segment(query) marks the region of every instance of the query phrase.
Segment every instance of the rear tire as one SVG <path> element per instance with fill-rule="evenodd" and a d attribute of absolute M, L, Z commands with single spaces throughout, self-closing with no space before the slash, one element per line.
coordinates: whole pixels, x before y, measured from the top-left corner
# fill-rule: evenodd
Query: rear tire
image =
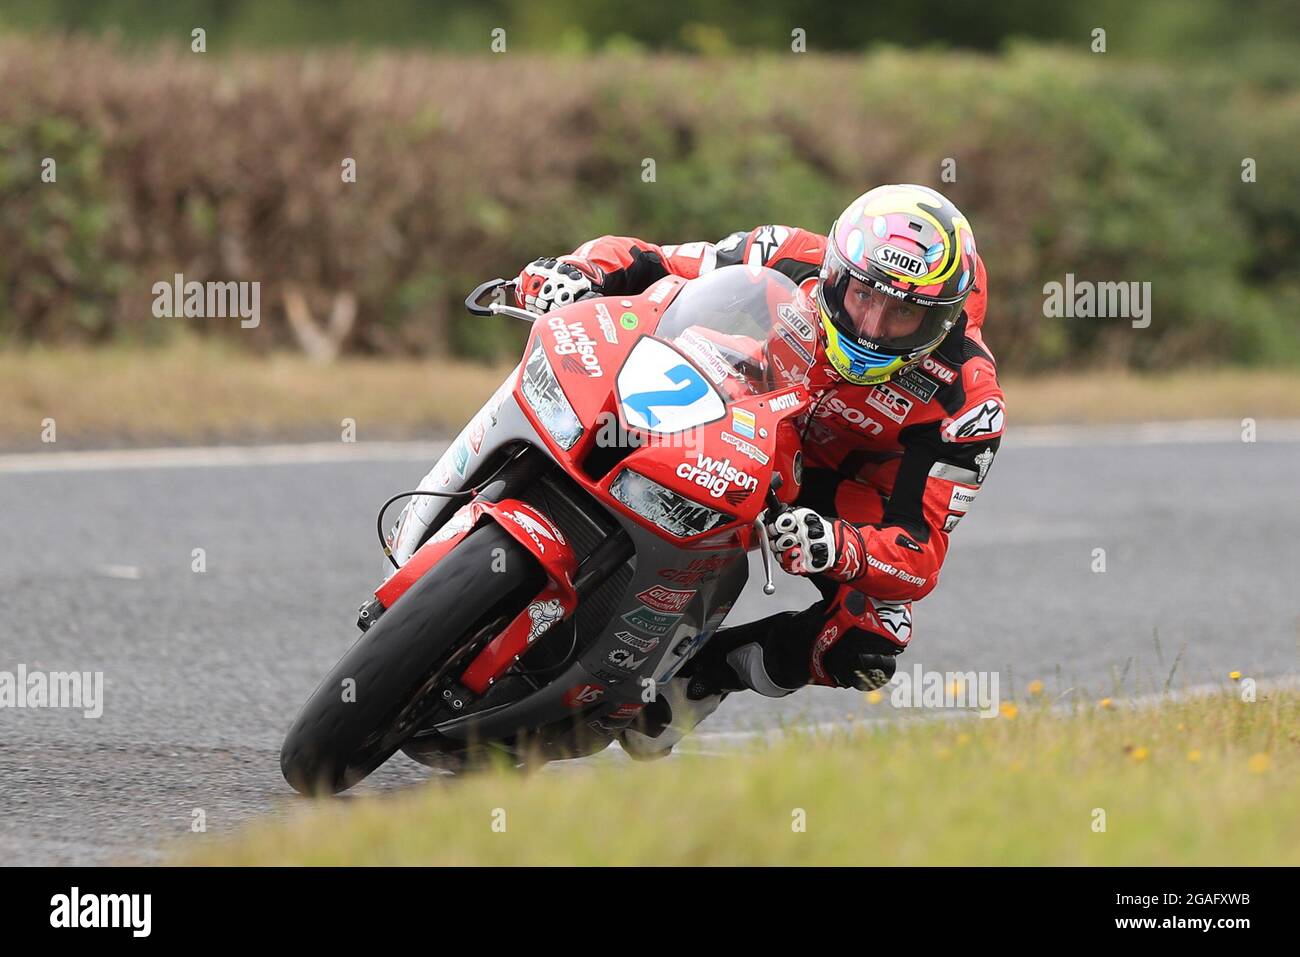
<path fill-rule="evenodd" d="M 404 593 L 350 649 L 311 695 L 285 738 L 281 753 L 281 770 L 287 782 L 302 794 L 335 793 L 351 787 L 387 760 L 418 728 L 420 715 L 409 710 L 420 701 L 430 680 L 490 617 L 517 614 L 544 587 L 545 573 L 528 551 L 498 525 L 491 521 L 475 530 Z M 345 681 L 354 683 L 345 697 Z"/>

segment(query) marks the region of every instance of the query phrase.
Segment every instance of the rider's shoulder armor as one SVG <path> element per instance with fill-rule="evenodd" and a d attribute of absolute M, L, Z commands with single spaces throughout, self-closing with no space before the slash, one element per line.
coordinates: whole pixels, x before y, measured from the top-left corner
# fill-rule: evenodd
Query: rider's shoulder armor
<path fill-rule="evenodd" d="M 717 244 L 717 267 L 742 263 L 755 266 L 767 266 L 786 275 L 798 284 L 818 274 L 825 252 L 826 237 L 801 228 L 778 225 L 764 225 L 746 232 L 733 233 Z"/>

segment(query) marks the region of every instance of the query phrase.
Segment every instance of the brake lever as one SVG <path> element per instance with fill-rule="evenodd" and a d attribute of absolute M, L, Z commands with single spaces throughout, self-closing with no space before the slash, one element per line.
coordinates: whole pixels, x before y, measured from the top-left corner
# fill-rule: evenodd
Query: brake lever
<path fill-rule="evenodd" d="M 773 595 L 776 589 L 773 579 L 772 565 L 773 559 L 771 544 L 766 531 L 766 525 L 790 507 L 779 499 L 776 491 L 784 484 L 779 472 L 774 474 L 766 496 L 767 508 L 755 518 L 754 529 L 760 540 L 760 552 L 762 557 L 765 579 L 763 590 L 765 595 Z"/>

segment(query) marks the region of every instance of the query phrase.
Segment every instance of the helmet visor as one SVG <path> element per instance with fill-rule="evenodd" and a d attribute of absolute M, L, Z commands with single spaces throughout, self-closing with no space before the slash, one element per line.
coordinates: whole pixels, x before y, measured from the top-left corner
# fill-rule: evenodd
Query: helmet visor
<path fill-rule="evenodd" d="M 864 281 L 854 274 L 836 257 L 830 257 L 826 278 L 822 284 L 822 293 L 828 312 L 839 329 L 869 348 L 905 353 L 929 346 L 941 340 L 960 313 L 963 302 L 926 304 L 913 298 L 896 296 L 875 281 Z"/>

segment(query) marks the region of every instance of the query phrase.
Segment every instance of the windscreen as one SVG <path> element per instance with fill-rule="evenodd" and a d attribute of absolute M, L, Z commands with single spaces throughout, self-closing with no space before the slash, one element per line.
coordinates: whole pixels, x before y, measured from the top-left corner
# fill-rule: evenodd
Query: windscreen
<path fill-rule="evenodd" d="M 667 308 L 657 327 L 657 336 L 667 340 L 703 367 L 717 385 L 728 384 L 728 390 L 755 394 L 770 391 L 775 387 L 766 357 L 767 347 L 779 310 L 795 310 L 804 317 L 808 314 L 807 300 L 796 284 L 783 274 L 767 268 L 736 265 L 722 268 L 687 283 Z"/>

